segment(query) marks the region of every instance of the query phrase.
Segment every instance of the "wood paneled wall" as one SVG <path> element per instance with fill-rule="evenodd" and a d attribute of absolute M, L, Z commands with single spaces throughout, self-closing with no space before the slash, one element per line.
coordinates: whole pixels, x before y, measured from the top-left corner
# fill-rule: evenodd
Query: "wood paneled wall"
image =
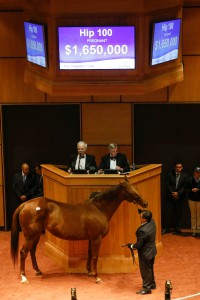
<path fill-rule="evenodd" d="M 132 144 L 132 125 L 131 114 L 132 116 L 131 104 L 113 104 L 108 103 L 104 104 L 97 104 L 93 105 L 89 104 L 82 104 L 82 133 L 83 137 L 89 144 L 96 145 L 108 144 L 113 141 L 117 143 L 117 144 L 130 145 Z"/>
<path fill-rule="evenodd" d="M 169 89 L 169 97 L 168 102 L 177 102 L 181 103 L 186 102 L 200 102 L 200 78 L 199 74 L 200 60 L 200 1 L 195 1 L 197 6 L 198 7 L 186 7 L 183 11 L 183 53 L 184 75 L 184 81 L 176 85 L 172 85 Z M 194 4 L 192 0 L 190 5 Z M 190 1 L 187 1 L 188 6 Z"/>
<path fill-rule="evenodd" d="M 132 103 L 186 103 L 200 102 L 200 74 L 199 76 L 200 63 L 200 0 L 190 0 L 184 1 L 183 18 L 183 51 L 184 73 L 184 81 L 175 85 L 141 96 L 125 96 L 119 95 L 111 96 L 101 96 L 59 97 L 54 97 L 47 95 L 31 86 L 24 83 L 24 73 L 26 61 L 25 55 L 25 46 L 23 25 L 24 15 L 20 1 L 14 0 L 10 1 L 0 0 L 0 87 L 0 105 L 32 103 L 38 104 L 43 103 L 49 104 L 60 103 L 81 103 L 82 114 L 81 119 L 81 130 L 82 138 L 85 139 L 89 146 L 89 152 L 95 153 L 98 163 L 102 154 L 107 153 L 107 144 L 111 142 L 116 142 L 119 146 L 119 150 L 126 153 L 130 161 L 132 160 L 133 147 L 132 132 L 133 117 L 131 107 Z M 4 213 L 3 215 L 4 201 L 3 194 L 4 187 L 3 183 L 4 179 L 3 171 L 4 163 L 1 157 L 3 141 L 0 145 L 0 226 L 4 226 Z"/>
<path fill-rule="evenodd" d="M 1 129 L 2 129 L 1 122 L 1 111 L 0 109 L 0 227 L 3 227 L 4 225 L 4 200 L 3 202 L 4 196 L 4 188 L 2 172 L 3 172 L 2 155 L 2 138 L 1 134 L 2 130 Z"/>
<path fill-rule="evenodd" d="M 96 104 L 82 104 L 82 136 L 85 141 L 90 145 L 88 150 L 95 154 L 96 159 L 98 164 L 100 163 L 100 159 L 102 155 L 108 153 L 108 144 L 113 142 L 119 144 L 119 152 L 126 153 L 127 157 L 131 163 L 133 159 L 132 154 L 133 153 L 132 146 L 132 108 L 130 103 L 119 104 L 109 103 L 100 103 Z"/>

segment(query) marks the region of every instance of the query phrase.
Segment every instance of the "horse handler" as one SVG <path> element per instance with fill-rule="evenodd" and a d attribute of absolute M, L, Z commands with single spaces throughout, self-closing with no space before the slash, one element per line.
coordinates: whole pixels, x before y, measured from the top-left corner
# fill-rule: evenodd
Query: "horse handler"
<path fill-rule="evenodd" d="M 139 265 L 141 276 L 143 281 L 143 285 L 142 290 L 135 293 L 142 295 L 150 294 L 152 289 L 156 289 L 156 286 L 154 274 L 154 264 L 155 258 L 157 251 L 155 242 L 156 234 L 156 225 L 153 219 L 152 220 L 152 215 L 151 211 L 147 210 L 138 210 L 139 214 L 140 214 L 141 224 L 137 230 L 136 233 L 137 240 L 136 243 L 128 243 L 127 245 L 130 250 L 138 250 Z"/>

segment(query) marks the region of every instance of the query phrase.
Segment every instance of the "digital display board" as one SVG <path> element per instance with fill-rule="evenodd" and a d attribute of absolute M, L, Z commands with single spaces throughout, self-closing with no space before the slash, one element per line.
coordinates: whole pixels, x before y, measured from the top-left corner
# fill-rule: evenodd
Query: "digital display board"
<path fill-rule="evenodd" d="M 26 43 L 26 47 L 27 59 L 28 61 L 43 67 L 47 67 L 46 45 L 44 26 L 45 25 L 41 25 L 28 22 L 24 22 L 25 35 Z"/>
<path fill-rule="evenodd" d="M 135 69 L 135 26 L 109 26 L 99 27 L 58 27 L 59 64 L 59 68 L 63 70 L 82 69 L 88 70 L 89 69 Z"/>
<path fill-rule="evenodd" d="M 173 19 L 175 20 L 164 21 L 156 23 L 153 24 L 152 46 L 151 61 L 151 65 L 155 65 L 173 60 L 177 59 L 178 58 L 179 46 L 180 32 L 181 26 L 181 19 Z"/>

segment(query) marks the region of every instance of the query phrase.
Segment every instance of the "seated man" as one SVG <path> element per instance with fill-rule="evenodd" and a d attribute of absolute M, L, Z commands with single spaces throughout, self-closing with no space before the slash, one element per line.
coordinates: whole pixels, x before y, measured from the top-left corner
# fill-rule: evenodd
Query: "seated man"
<path fill-rule="evenodd" d="M 73 170 L 88 170 L 90 174 L 91 173 L 95 173 L 95 172 L 97 169 L 97 167 L 94 155 L 86 154 L 87 150 L 87 144 L 83 141 L 79 141 L 77 144 L 77 150 L 78 154 L 74 155 L 71 156 L 68 166 L 69 167 L 68 172 L 72 174 Z"/>
<path fill-rule="evenodd" d="M 117 170 L 120 172 L 129 172 L 130 170 L 129 164 L 127 158 L 125 154 L 119 153 L 118 152 L 118 148 L 116 144 L 112 143 L 108 145 L 109 154 L 105 155 L 101 158 L 101 160 L 100 164 L 98 168 L 98 172 L 99 174 L 103 173 L 104 169 L 112 169 Z"/>

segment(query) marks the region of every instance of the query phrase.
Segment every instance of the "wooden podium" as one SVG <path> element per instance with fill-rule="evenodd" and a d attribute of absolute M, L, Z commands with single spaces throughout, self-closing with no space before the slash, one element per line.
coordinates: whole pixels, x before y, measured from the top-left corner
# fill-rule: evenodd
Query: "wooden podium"
<path fill-rule="evenodd" d="M 140 221 L 136 205 L 124 201 L 113 216 L 110 223 L 110 229 L 108 235 L 102 239 L 98 263 L 98 273 L 129 273 L 133 272 L 134 268 L 130 251 L 127 247 L 123 249 L 122 244 L 136 241 L 135 233 L 136 229 L 140 225 Z M 50 165 L 42 165 L 42 170 L 44 177 L 44 195 L 49 198 L 66 203 L 77 203 L 82 202 L 87 199 L 92 192 L 103 190 L 124 181 L 124 175 L 107 175 L 89 174 L 81 175 L 69 174 L 56 166 Z M 157 233 L 156 244 L 159 252 L 162 246 L 161 239 L 161 226 L 160 183 L 161 164 L 151 164 L 133 171 L 127 176 L 130 183 L 133 183 L 140 194 L 148 201 L 149 205 L 148 209 L 152 211 L 157 227 Z M 45 253 L 57 263 L 63 267 L 66 272 L 73 273 L 86 273 L 86 266 L 88 246 L 88 241 L 70 241 L 57 238 L 46 231 Z"/>

